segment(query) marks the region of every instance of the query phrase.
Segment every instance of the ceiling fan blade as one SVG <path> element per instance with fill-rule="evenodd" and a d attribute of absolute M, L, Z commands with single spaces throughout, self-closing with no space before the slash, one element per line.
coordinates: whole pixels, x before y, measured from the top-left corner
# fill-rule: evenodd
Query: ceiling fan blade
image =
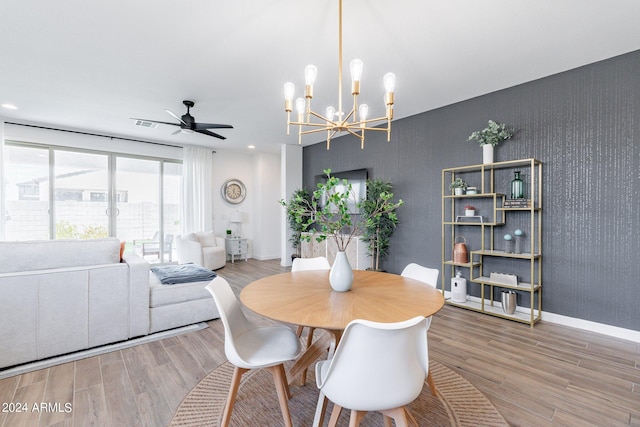
<path fill-rule="evenodd" d="M 184 122 L 181 117 L 178 116 L 174 113 L 167 109 L 165 109 L 166 112 L 172 116 L 181 123 L 185 126 L 188 126 L 187 123 Z"/>
<path fill-rule="evenodd" d="M 131 118 L 129 119 L 136 120 L 144 121 L 154 123 L 163 124 L 176 126 L 180 126 L 180 124 L 176 123 L 167 122 L 151 120 L 147 119 Z"/>
<path fill-rule="evenodd" d="M 232 125 L 224 124 L 202 123 L 195 123 L 195 130 L 210 129 L 215 128 L 219 129 L 224 128 L 233 128 L 233 126 Z"/>
<path fill-rule="evenodd" d="M 218 138 L 223 140 L 227 138 L 225 137 L 220 135 L 209 131 L 204 129 L 196 129 L 195 132 Z"/>

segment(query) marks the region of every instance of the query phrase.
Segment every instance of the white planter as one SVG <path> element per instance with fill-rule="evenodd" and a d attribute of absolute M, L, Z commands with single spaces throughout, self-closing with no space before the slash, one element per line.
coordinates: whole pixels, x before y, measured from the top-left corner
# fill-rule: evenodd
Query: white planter
<path fill-rule="evenodd" d="M 348 291 L 351 289 L 353 281 L 353 272 L 345 252 L 343 251 L 338 251 L 333 265 L 331 269 L 329 279 L 332 289 L 338 292 L 343 292 Z"/>
<path fill-rule="evenodd" d="M 483 146 L 482 144 L 483 154 L 483 164 L 489 164 L 494 162 L 494 146 L 493 146 L 489 144 L 484 144 Z"/>
<path fill-rule="evenodd" d="M 475 214 L 475 210 L 467 209 L 465 211 L 465 216 L 474 216 Z"/>
<path fill-rule="evenodd" d="M 459 187 L 455 188 L 454 189 L 454 195 L 463 195 L 464 193 L 464 189 Z"/>

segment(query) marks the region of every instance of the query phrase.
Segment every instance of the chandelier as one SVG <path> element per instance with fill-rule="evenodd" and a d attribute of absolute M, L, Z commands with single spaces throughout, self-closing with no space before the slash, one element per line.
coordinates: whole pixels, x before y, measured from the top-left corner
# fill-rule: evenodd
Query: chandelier
<path fill-rule="evenodd" d="M 362 149 L 364 148 L 365 136 L 365 131 L 382 131 L 387 133 L 387 141 L 390 141 L 391 131 L 391 121 L 393 117 L 394 91 L 396 76 L 392 73 L 384 74 L 383 81 L 385 92 L 384 100 L 385 106 L 385 117 L 369 118 L 369 106 L 365 104 L 358 104 L 358 98 L 363 67 L 363 62 L 359 59 L 354 59 L 350 62 L 351 82 L 351 93 L 353 97 L 353 105 L 350 112 L 345 114 L 342 103 L 342 0 L 339 0 L 339 21 L 338 78 L 338 103 L 337 110 L 334 106 L 327 107 L 324 114 L 319 114 L 311 109 L 311 101 L 313 97 L 313 87 L 317 74 L 317 68 L 313 65 L 306 65 L 305 70 L 305 91 L 304 98 L 300 97 L 295 100 L 297 120 L 291 121 L 295 86 L 291 81 L 284 84 L 285 108 L 287 115 L 287 135 L 290 135 L 290 125 L 298 126 L 298 143 L 302 144 L 302 136 L 310 133 L 326 132 L 327 150 L 329 150 L 331 139 L 337 134 L 344 132 L 348 133 L 360 139 Z M 382 126 L 382 122 L 386 122 L 386 126 Z"/>

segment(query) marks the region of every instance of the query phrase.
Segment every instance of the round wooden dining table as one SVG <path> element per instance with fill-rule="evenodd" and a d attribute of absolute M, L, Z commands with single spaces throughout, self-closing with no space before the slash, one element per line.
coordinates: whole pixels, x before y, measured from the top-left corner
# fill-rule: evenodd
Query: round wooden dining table
<path fill-rule="evenodd" d="M 260 315 L 277 321 L 329 331 L 335 339 L 332 346 L 337 345 L 347 324 L 353 320 L 360 319 L 388 323 L 403 321 L 419 316 L 429 317 L 438 312 L 444 305 L 444 295 L 435 288 L 417 280 L 394 274 L 363 270 L 353 270 L 354 278 L 352 289 L 346 292 L 333 291 L 329 283 L 329 270 L 310 270 L 273 275 L 255 281 L 244 287 L 240 293 L 240 300 L 247 308 Z M 327 344 L 331 341 L 326 334 L 325 339 L 317 339 L 312 346 L 308 346 L 303 354 L 288 371 L 287 375 L 292 379 L 302 374 L 303 384 L 308 366 L 326 351 Z M 320 393 L 313 424 L 315 426 L 322 426 L 326 405 L 324 395 Z M 435 393 L 435 385 L 430 374 L 427 379 L 433 393 Z"/>
<path fill-rule="evenodd" d="M 329 271 L 321 270 L 311 270 L 278 274 L 262 278 L 251 283 L 241 290 L 240 299 L 245 306 L 256 313 L 274 320 L 298 325 L 324 329 L 334 332 L 343 331 L 348 323 L 355 319 L 364 319 L 372 321 L 389 323 L 407 320 L 420 315 L 427 317 L 439 311 L 444 306 L 444 297 L 440 291 L 422 282 L 395 274 L 363 270 L 354 270 L 354 279 L 352 289 L 346 292 L 333 291 L 329 283 Z"/>

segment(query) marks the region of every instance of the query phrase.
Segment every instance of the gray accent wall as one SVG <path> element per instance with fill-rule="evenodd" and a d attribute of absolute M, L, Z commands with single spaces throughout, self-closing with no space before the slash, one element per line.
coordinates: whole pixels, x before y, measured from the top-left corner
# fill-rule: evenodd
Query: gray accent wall
<path fill-rule="evenodd" d="M 303 182 L 309 189 L 313 188 L 315 176 L 327 168 L 337 171 L 368 168 L 370 178 L 381 178 L 394 183 L 396 196 L 406 202 L 398 211 L 400 223 L 392 239 L 390 253 L 383 266 L 389 272 L 399 273 L 410 262 L 441 268 L 441 168 L 482 163 L 481 149 L 477 143 L 466 141 L 471 132 L 485 127 L 490 118 L 516 128 L 516 136 L 496 147 L 495 162 L 532 157 L 543 161 L 543 311 L 640 331 L 640 50 L 627 54 L 420 114 L 393 122 L 392 142 L 386 142 L 386 134 L 369 132 L 364 151 L 355 138 L 348 136 L 334 139 L 328 152 L 324 142 L 303 148 Z M 399 109 L 402 103 L 402 93 L 398 92 L 395 98 Z"/>

